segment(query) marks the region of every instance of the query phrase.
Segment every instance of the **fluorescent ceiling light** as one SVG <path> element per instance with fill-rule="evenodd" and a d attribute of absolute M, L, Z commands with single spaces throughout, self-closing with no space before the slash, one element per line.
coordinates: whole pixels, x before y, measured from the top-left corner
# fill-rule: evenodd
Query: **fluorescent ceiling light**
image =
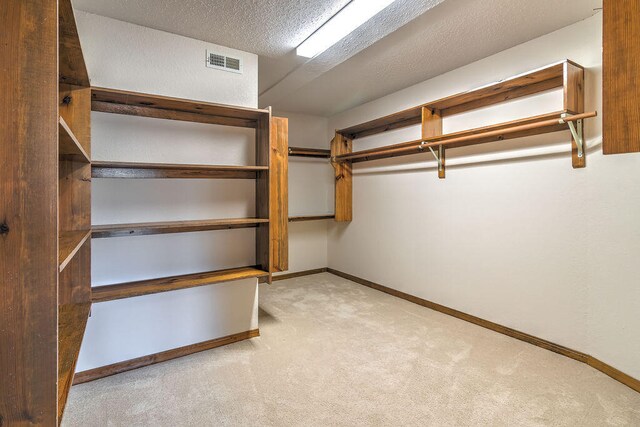
<path fill-rule="evenodd" d="M 353 0 L 335 15 L 300 45 L 297 49 L 297 55 L 309 58 L 311 58 L 321 53 L 339 41 L 396 0 Z"/>

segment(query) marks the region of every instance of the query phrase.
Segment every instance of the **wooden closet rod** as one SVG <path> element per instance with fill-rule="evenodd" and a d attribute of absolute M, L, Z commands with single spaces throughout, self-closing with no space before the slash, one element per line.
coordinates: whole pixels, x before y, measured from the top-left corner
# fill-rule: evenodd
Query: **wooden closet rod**
<path fill-rule="evenodd" d="M 393 148 L 383 147 L 377 150 L 365 150 L 367 152 L 338 155 L 333 159 L 337 162 L 342 162 L 363 159 L 362 161 L 367 161 L 366 157 L 372 157 L 389 156 L 393 155 L 395 156 L 415 154 L 423 152 L 430 147 L 446 146 L 458 143 L 476 140 L 480 138 L 495 137 L 502 135 L 516 133 L 565 123 L 594 117 L 598 114 L 595 111 L 586 113 L 576 114 L 557 119 L 546 120 L 528 124 L 515 126 L 511 128 L 501 129 L 493 131 L 485 132 L 448 139 L 443 139 L 441 136 L 439 141 L 429 142 L 429 139 L 425 140 L 418 140 L 414 141 L 416 145 Z"/>

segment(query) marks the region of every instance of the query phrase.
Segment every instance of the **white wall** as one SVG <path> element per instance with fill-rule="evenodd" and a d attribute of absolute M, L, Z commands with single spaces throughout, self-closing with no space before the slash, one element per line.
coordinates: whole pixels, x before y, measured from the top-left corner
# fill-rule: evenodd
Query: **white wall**
<path fill-rule="evenodd" d="M 327 257 L 330 267 L 457 309 L 590 354 L 635 377 L 640 379 L 640 290 L 636 260 L 640 251 L 640 155 L 606 156 L 601 155 L 601 118 L 589 120 L 585 128 L 590 148 L 585 169 L 572 170 L 568 132 L 553 134 L 448 151 L 447 179 L 438 181 L 435 163 L 428 155 L 354 164 L 353 204 L 354 218 L 350 224 L 331 223 Z M 584 21 L 330 118 L 326 141 L 333 129 L 342 128 L 569 58 L 586 67 L 586 109 L 602 111 L 601 13 Z M 489 124 L 561 109 L 560 92 L 552 92 L 445 119 L 445 132 Z M 418 126 L 354 141 L 355 150 L 420 138 Z"/>
<path fill-rule="evenodd" d="M 333 213 L 334 197 L 333 170 L 327 159 L 316 159 L 297 157 L 289 157 L 289 216 L 323 215 Z M 289 273 L 327 267 L 327 234 L 328 220 L 289 223 Z M 328 142 L 326 135 L 328 120 L 322 117 L 278 111 L 274 111 L 275 115 L 289 118 L 289 145 L 295 147 L 328 149 Z"/>
<path fill-rule="evenodd" d="M 112 88 L 252 107 L 257 107 L 257 56 L 250 54 L 82 12 L 76 12 L 82 45 L 93 86 Z M 257 328 L 257 280 L 249 280 L 94 304 L 76 369 L 80 371 Z M 92 159 L 98 160 L 241 165 L 249 165 L 254 163 L 254 130 L 99 113 L 92 113 Z M 92 285 L 100 285 L 255 264 L 255 232 L 251 229 L 105 239 L 94 239 L 92 243 Z M 251 180 L 117 180 L 94 179 L 92 186 L 92 223 L 97 224 L 255 216 L 255 182 Z M 206 48 L 237 56 L 244 60 L 244 75 L 205 68 Z"/>

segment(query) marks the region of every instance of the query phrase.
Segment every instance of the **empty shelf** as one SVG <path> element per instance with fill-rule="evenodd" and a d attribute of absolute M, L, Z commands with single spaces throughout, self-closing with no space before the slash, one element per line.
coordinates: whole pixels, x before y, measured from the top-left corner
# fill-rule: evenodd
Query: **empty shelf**
<path fill-rule="evenodd" d="M 327 215 L 305 216 L 301 216 L 289 217 L 289 222 L 294 222 L 311 221 L 329 219 L 335 219 L 335 215 L 333 214 L 327 214 Z"/>
<path fill-rule="evenodd" d="M 421 153 L 429 153 L 428 147 L 436 147 L 441 145 L 449 149 L 511 139 L 560 131 L 569 130 L 568 126 L 561 117 L 563 111 L 546 114 L 493 125 L 434 137 L 423 140 L 418 140 L 340 155 L 335 157 L 337 162 L 343 161 L 360 162 Z M 596 116 L 595 112 L 572 115 L 565 117 L 567 121 L 579 118 L 583 119 Z"/>
<path fill-rule="evenodd" d="M 94 111 L 156 118 L 224 125 L 240 127 L 257 128 L 259 122 L 263 120 L 269 121 L 271 113 L 269 109 L 259 109 L 219 104 L 154 95 L 102 88 L 92 88 L 92 110 Z"/>
<path fill-rule="evenodd" d="M 91 230 L 83 230 L 81 231 L 72 231 L 60 232 L 59 239 L 59 271 L 63 271 L 78 251 L 91 235 Z"/>
<path fill-rule="evenodd" d="M 59 117 L 59 156 L 69 157 L 81 161 L 89 163 L 90 159 L 86 152 L 79 142 L 70 128 L 62 117 Z"/>
<path fill-rule="evenodd" d="M 485 106 L 563 86 L 564 72 L 566 64 L 582 69 L 583 68 L 569 60 L 565 60 L 536 70 L 493 83 L 465 92 L 437 100 L 337 131 L 348 138 L 355 139 L 413 125 L 420 124 L 422 119 L 422 108 L 438 110 L 450 115 L 479 108 Z"/>
<path fill-rule="evenodd" d="M 268 223 L 269 219 L 251 218 L 235 218 L 231 219 L 196 220 L 186 221 L 155 222 L 141 223 L 94 225 L 92 228 L 92 238 L 98 238 L 150 235 L 156 234 L 178 233 L 245 228 L 252 228 L 264 223 Z"/>
<path fill-rule="evenodd" d="M 257 278 L 270 276 L 268 272 L 251 267 L 238 268 L 191 274 L 154 279 L 95 287 L 92 288 L 92 302 L 102 302 L 157 293 L 232 281 L 250 278 Z"/>
<path fill-rule="evenodd" d="M 174 164 L 149 163 L 112 162 L 96 161 L 92 163 L 92 178 L 127 178 L 148 179 L 171 178 L 191 178 L 214 179 L 256 179 L 259 171 L 268 171 L 268 166 L 228 166 L 206 165 Z"/>
<path fill-rule="evenodd" d="M 77 360 L 90 310 L 91 302 L 77 304 L 66 304 L 58 307 L 58 398 L 60 411 L 64 408 L 69 390 L 72 384 Z"/>

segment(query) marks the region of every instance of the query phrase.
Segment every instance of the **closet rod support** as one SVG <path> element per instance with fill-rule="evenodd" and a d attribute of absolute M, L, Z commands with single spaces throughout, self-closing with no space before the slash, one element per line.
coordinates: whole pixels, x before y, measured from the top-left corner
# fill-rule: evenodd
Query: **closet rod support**
<path fill-rule="evenodd" d="M 438 170 L 441 171 L 443 167 L 442 161 L 440 157 L 440 156 L 437 155 L 431 146 L 428 146 L 429 149 L 438 163 Z M 427 144 L 424 142 L 422 142 L 422 144 Z M 441 149 L 441 145 L 439 151 L 439 153 Z"/>
<path fill-rule="evenodd" d="M 563 114 L 560 120 L 561 123 L 565 123 L 568 125 L 574 140 L 575 140 L 577 148 L 577 154 L 579 158 L 582 158 L 584 154 L 584 143 L 583 124 L 583 120 L 581 119 L 575 121 L 565 121 L 564 117 L 568 116 L 567 114 Z"/>

